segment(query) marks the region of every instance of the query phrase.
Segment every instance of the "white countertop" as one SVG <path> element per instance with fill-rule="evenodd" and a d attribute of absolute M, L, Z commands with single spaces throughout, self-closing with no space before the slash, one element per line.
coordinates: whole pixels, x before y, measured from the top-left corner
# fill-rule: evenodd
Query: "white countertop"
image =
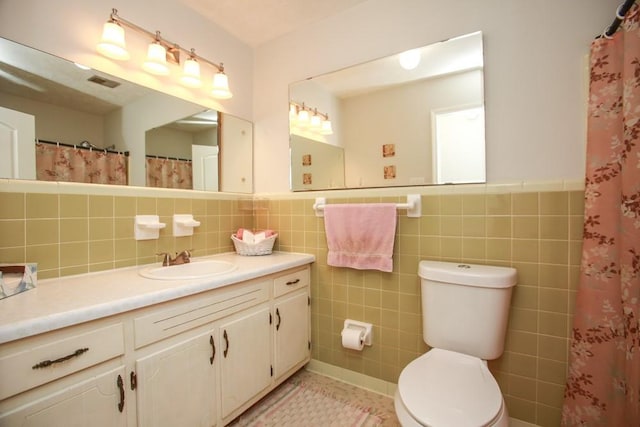
<path fill-rule="evenodd" d="M 315 257 L 309 254 L 276 252 L 264 256 L 241 256 L 234 253 L 227 253 L 204 257 L 193 258 L 196 260 L 214 259 L 230 261 L 239 267 L 230 273 L 204 278 L 189 280 L 156 280 L 143 277 L 138 274 L 138 270 L 149 266 L 140 266 L 52 279 L 38 280 L 37 288 L 0 300 L 0 344 L 84 322 L 109 316 L 236 283 L 315 262 Z"/>

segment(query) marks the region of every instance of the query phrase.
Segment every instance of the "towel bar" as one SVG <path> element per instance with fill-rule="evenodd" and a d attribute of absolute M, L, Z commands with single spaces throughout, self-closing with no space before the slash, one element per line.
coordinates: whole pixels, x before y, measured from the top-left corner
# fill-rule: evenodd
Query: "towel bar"
<path fill-rule="evenodd" d="M 407 217 L 415 218 L 419 218 L 421 215 L 421 196 L 418 194 L 411 194 L 407 196 L 407 203 L 397 203 L 396 206 L 397 209 L 407 209 Z M 323 211 L 326 204 L 326 198 L 322 197 L 317 197 L 313 206 L 313 208 L 317 217 L 323 217 L 324 213 Z"/>

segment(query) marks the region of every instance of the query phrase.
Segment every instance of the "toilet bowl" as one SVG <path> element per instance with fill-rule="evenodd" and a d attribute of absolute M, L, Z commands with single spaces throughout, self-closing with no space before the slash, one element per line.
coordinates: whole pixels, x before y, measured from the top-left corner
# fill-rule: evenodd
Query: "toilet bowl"
<path fill-rule="evenodd" d="M 396 414 L 403 427 L 437 426 L 476 427 L 492 426 L 497 427 L 508 427 L 508 417 L 503 398 L 497 383 L 487 368 L 486 362 L 476 357 L 441 349 L 432 349 L 406 366 L 400 376 L 394 399 Z"/>
<path fill-rule="evenodd" d="M 508 414 L 499 386 L 489 370 L 486 361 L 499 358 L 503 351 L 512 288 L 516 283 L 516 272 L 514 268 L 429 261 L 421 261 L 419 265 L 419 275 L 421 279 L 423 334 L 424 340 L 432 349 L 409 363 L 400 374 L 394 400 L 396 414 L 403 427 L 423 426 L 438 427 L 508 427 Z"/>

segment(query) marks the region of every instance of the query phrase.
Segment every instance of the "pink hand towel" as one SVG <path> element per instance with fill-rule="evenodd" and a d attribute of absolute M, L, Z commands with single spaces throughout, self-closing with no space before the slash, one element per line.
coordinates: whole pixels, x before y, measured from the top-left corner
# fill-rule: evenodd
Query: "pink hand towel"
<path fill-rule="evenodd" d="M 342 267 L 348 267 L 358 269 L 373 269 L 388 272 L 393 271 L 393 263 L 392 259 L 395 234 L 397 213 L 395 204 L 389 203 L 365 203 L 361 204 L 327 204 L 324 209 L 324 219 L 328 250 L 328 265 Z"/>

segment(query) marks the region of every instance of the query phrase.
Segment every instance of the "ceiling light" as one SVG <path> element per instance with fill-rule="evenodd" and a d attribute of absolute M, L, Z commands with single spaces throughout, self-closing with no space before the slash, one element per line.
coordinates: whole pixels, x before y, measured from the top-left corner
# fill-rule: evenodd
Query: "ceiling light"
<path fill-rule="evenodd" d="M 412 49 L 399 54 L 399 62 L 402 68 L 406 70 L 411 70 L 416 68 L 420 62 L 421 56 L 420 49 Z"/>

